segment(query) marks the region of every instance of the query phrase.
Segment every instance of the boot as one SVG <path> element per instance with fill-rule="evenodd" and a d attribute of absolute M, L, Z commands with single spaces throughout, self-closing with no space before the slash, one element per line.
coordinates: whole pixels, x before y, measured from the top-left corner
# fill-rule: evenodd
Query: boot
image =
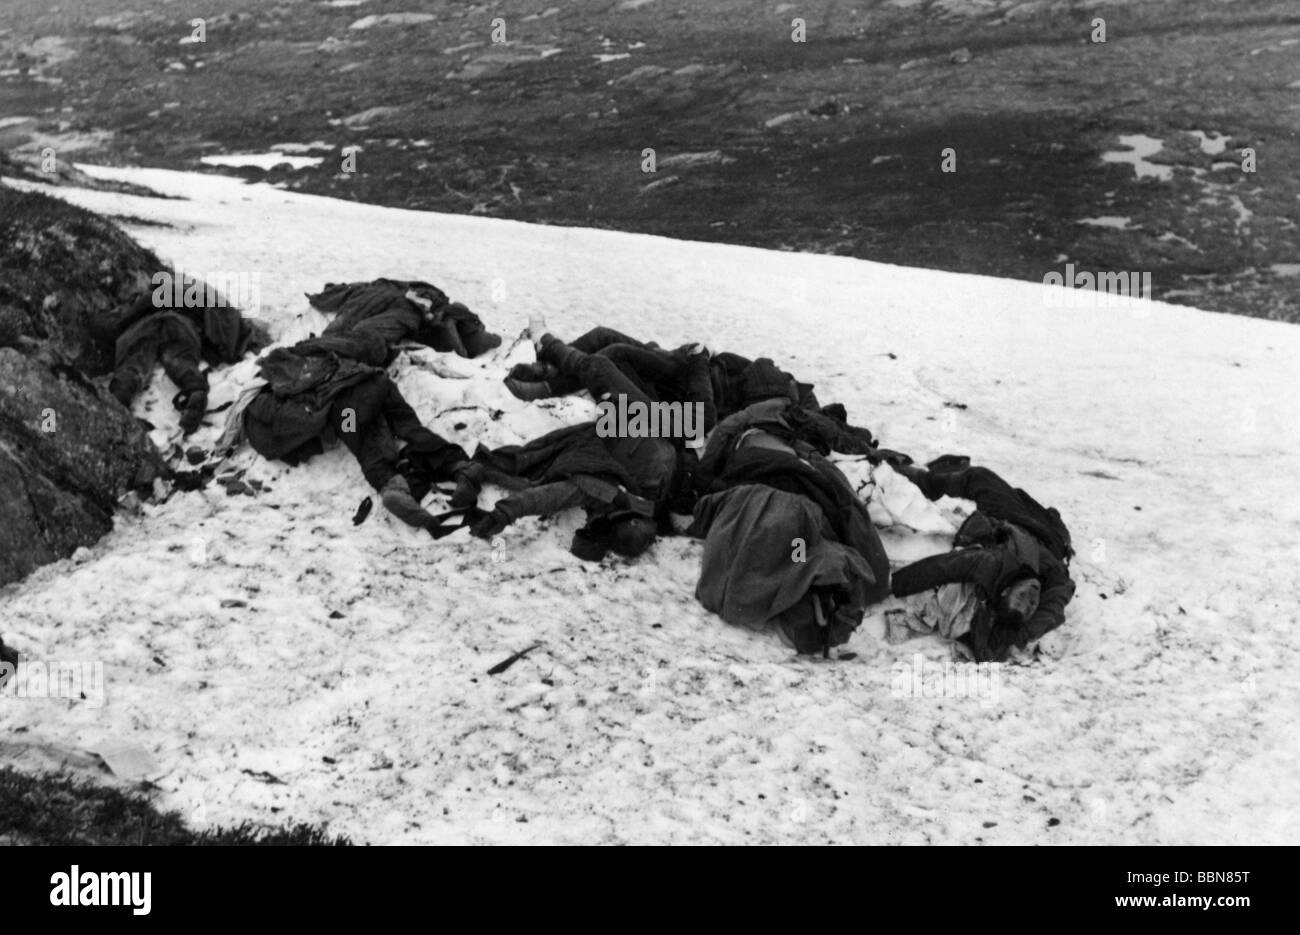
<path fill-rule="evenodd" d="M 559 375 L 559 370 L 554 365 L 541 361 L 531 363 L 520 363 L 513 366 L 508 373 L 508 377 L 516 380 L 528 382 L 550 381 Z"/>
<path fill-rule="evenodd" d="M 550 398 L 554 396 L 551 386 L 546 381 L 526 381 L 515 379 L 511 377 L 505 377 L 504 382 L 508 390 L 517 398 L 524 401 L 533 401 Z"/>
<path fill-rule="evenodd" d="M 489 513 L 485 513 L 476 520 L 470 524 L 470 533 L 473 537 L 483 539 L 490 539 L 506 529 L 513 522 L 509 516 L 499 504 Z"/>
<path fill-rule="evenodd" d="M 717 412 L 714 397 L 710 363 L 711 355 L 708 349 L 702 345 L 696 345 L 688 355 L 685 375 L 687 392 L 689 400 L 703 403 L 703 429 L 710 432 L 717 422 Z"/>
<path fill-rule="evenodd" d="M 484 472 L 484 465 L 472 462 L 467 462 L 455 468 L 453 475 L 457 481 L 455 490 L 450 500 L 450 506 L 455 509 L 476 505 L 481 488 Z"/>
<path fill-rule="evenodd" d="M 420 506 L 413 496 L 406 478 L 398 474 L 388 481 L 381 492 L 381 501 L 386 509 L 404 523 L 415 528 L 431 529 L 437 525 L 434 517 Z"/>
<path fill-rule="evenodd" d="M 537 348 L 538 359 L 545 363 L 554 366 L 559 374 L 574 374 L 578 372 L 578 366 L 589 355 L 572 347 L 547 332 L 538 339 Z"/>
<path fill-rule="evenodd" d="M 193 433 L 199 427 L 207 409 L 207 392 L 203 390 L 197 390 L 188 394 L 185 400 L 180 422 L 183 435 L 187 436 Z"/>

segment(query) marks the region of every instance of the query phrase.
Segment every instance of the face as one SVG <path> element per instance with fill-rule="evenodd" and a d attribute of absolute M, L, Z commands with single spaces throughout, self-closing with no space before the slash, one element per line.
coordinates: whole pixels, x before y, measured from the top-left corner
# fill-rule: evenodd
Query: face
<path fill-rule="evenodd" d="M 1003 591 L 999 606 L 1000 616 L 1016 618 L 1020 621 L 1026 620 L 1036 611 L 1041 591 L 1041 584 L 1037 578 L 1029 578 L 1017 582 Z"/>

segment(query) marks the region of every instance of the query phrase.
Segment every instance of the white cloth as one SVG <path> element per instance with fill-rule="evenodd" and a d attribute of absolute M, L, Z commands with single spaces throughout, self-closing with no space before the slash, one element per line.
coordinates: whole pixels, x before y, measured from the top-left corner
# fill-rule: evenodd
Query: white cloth
<path fill-rule="evenodd" d="M 268 381 L 258 378 L 243 390 L 228 413 L 223 433 L 215 443 L 214 450 L 222 453 L 237 446 L 243 441 L 244 414 L 247 407 L 263 388 L 268 385 Z"/>
<path fill-rule="evenodd" d="M 904 612 L 890 614 L 887 618 L 887 639 L 894 643 L 922 635 L 937 634 L 949 640 L 956 640 L 970 631 L 980 599 L 977 585 L 967 582 L 945 584 L 935 589 L 918 604 L 912 604 Z"/>

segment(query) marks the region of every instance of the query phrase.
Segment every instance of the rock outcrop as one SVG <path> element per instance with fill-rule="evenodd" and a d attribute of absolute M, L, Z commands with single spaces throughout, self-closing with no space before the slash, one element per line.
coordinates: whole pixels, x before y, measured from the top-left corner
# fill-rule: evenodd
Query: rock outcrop
<path fill-rule="evenodd" d="M 117 500 L 131 489 L 146 490 L 166 468 L 142 426 L 105 389 L 101 378 L 112 370 L 112 329 L 103 327 L 114 311 L 148 293 L 152 273 L 163 268 L 158 258 L 105 219 L 56 199 L 0 186 L 0 492 L 0 585 L 16 580 L 41 565 L 71 554 L 77 547 L 93 543 L 110 529 Z"/>

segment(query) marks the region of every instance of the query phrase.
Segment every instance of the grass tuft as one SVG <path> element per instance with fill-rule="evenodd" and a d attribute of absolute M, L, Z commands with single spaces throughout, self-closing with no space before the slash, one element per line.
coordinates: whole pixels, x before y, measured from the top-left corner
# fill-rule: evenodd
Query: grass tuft
<path fill-rule="evenodd" d="M 95 846 L 134 845 L 201 846 L 351 846 L 352 842 L 344 836 L 330 836 L 322 827 L 303 824 L 268 826 L 247 822 L 232 827 L 197 830 L 188 827 L 179 813 L 160 811 L 144 793 L 115 789 L 71 776 L 56 774 L 30 775 L 5 766 L 0 769 L 0 844 Z"/>

